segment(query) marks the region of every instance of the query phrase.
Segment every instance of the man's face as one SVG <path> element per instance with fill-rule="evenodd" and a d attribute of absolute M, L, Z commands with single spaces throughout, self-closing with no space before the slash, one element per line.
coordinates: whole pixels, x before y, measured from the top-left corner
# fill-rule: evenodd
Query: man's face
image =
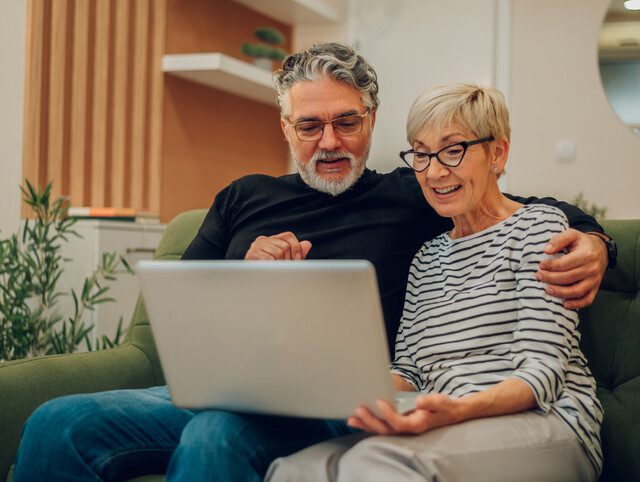
<path fill-rule="evenodd" d="M 368 155 L 375 116 L 375 111 L 363 118 L 362 130 L 353 135 L 342 137 L 336 134 L 331 123 L 325 124 L 321 139 L 311 141 L 301 141 L 297 136 L 293 126 L 281 119 L 281 125 L 289 144 L 293 159 L 302 178 L 311 188 L 334 195 L 340 194 L 353 185 L 363 173 Z M 291 110 L 289 121 L 294 124 L 303 121 L 317 120 L 326 122 L 346 115 L 363 114 L 367 111 L 361 99 L 362 95 L 356 88 L 329 78 L 322 78 L 314 81 L 304 81 L 294 84 L 289 91 Z"/>

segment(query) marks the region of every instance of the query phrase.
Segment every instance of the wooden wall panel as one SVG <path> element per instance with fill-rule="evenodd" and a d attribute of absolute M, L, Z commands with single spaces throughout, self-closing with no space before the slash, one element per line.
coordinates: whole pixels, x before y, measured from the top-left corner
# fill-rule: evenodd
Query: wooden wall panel
<path fill-rule="evenodd" d="M 94 0 L 96 4 L 95 37 L 95 48 L 92 67 L 93 71 L 92 100 L 93 99 L 92 119 L 91 180 L 90 178 L 91 194 L 90 205 L 95 206 L 106 206 L 106 166 L 107 134 L 108 102 L 109 60 L 110 9 L 109 4 L 110 0 Z"/>
<path fill-rule="evenodd" d="M 72 204 L 83 205 L 86 193 L 90 190 L 85 189 L 85 176 L 86 170 L 85 166 L 88 141 L 87 136 L 87 106 L 88 98 L 87 94 L 89 79 L 88 61 L 90 44 L 89 39 L 90 28 L 87 19 L 91 18 L 90 7 L 90 0 L 76 0 L 74 7 L 71 87 L 71 118 L 70 127 L 71 137 L 69 149 L 69 177 L 70 184 L 69 193 Z"/>
<path fill-rule="evenodd" d="M 149 130 L 149 143 L 148 188 L 147 197 L 149 201 L 149 210 L 153 212 L 160 212 L 161 202 L 162 145 L 163 133 L 164 74 L 159 75 L 150 75 Z M 154 0 L 155 6 L 152 10 L 151 25 L 152 32 L 151 39 L 151 73 L 162 72 L 162 58 L 165 48 L 166 20 L 166 0 Z"/>
<path fill-rule="evenodd" d="M 148 99 L 147 94 L 147 63 L 149 35 L 149 0 L 137 0 L 134 4 L 135 17 L 133 41 L 134 62 L 133 71 L 132 91 L 131 166 L 131 178 L 130 189 L 132 206 L 143 204 L 144 185 L 146 181 L 145 170 L 145 137 L 147 129 L 146 104 Z"/>
<path fill-rule="evenodd" d="M 61 194 L 63 181 L 64 134 L 65 128 L 64 124 L 65 112 L 65 87 L 67 22 L 68 0 L 57 0 L 51 4 L 51 33 L 49 45 L 50 50 L 49 89 L 48 141 L 47 160 L 47 171 L 49 180 L 54 181 L 52 194 L 57 197 Z"/>
<path fill-rule="evenodd" d="M 112 144 L 111 183 L 112 187 L 111 194 L 111 205 L 117 207 L 125 207 L 125 162 L 127 154 L 127 114 L 128 90 L 129 40 L 130 10 L 128 0 L 115 0 L 114 56 L 113 75 L 113 95 L 111 99 L 112 119 L 111 131 L 112 135 Z"/>
<path fill-rule="evenodd" d="M 141 210 L 158 212 L 160 206 L 161 142 L 163 75 L 161 71 L 166 15 L 166 0 L 28 0 L 27 51 L 24 138 L 24 172 L 27 179 L 41 186 L 50 181 L 54 181 L 54 193 L 68 195 L 73 205 L 131 207 Z"/>
<path fill-rule="evenodd" d="M 29 60 L 25 70 L 25 97 L 23 150 L 24 166 L 23 170 L 25 177 L 35 184 L 41 185 L 46 176 L 43 172 L 42 140 L 41 135 L 43 129 L 41 124 L 43 115 L 46 111 L 43 107 L 43 88 L 48 82 L 48 77 L 43 71 L 45 53 L 46 21 L 46 0 L 29 0 L 27 8 L 27 28 L 29 33 L 26 40 L 26 55 Z M 23 215 L 30 211 L 23 206 Z"/>

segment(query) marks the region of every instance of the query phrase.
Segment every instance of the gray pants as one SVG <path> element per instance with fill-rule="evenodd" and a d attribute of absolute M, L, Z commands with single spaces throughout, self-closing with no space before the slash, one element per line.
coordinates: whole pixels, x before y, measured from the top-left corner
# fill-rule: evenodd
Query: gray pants
<path fill-rule="evenodd" d="M 352 482 L 363 481 L 398 482 L 429 481 L 447 482 L 452 481 L 545 481 L 596 481 L 598 476 L 576 436 L 557 416 L 550 414 L 546 416 L 531 412 L 472 420 L 459 424 L 432 430 L 418 436 L 372 436 L 364 434 L 350 435 L 315 445 L 287 457 L 277 459 L 271 465 L 264 480 L 269 482 L 338 481 Z"/>

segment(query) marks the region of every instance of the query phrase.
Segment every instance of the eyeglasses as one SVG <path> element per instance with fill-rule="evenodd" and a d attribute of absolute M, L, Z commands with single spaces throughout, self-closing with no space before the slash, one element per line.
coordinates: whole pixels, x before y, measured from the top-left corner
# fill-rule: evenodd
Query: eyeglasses
<path fill-rule="evenodd" d="M 336 135 L 340 137 L 346 137 L 355 135 L 361 131 L 363 123 L 363 118 L 369 115 L 370 111 L 369 109 L 363 114 L 355 114 L 342 116 L 325 122 L 317 120 L 292 123 L 288 120 L 287 121 L 295 130 L 297 137 L 302 141 L 315 141 L 321 139 L 326 125 L 331 124 Z"/>
<path fill-rule="evenodd" d="M 467 149 L 471 146 L 495 140 L 494 136 L 490 136 L 471 141 L 463 141 L 448 146 L 434 153 L 429 153 L 412 150 L 404 151 L 399 154 L 402 160 L 411 168 L 416 172 L 422 172 L 428 168 L 431 162 L 431 159 L 435 157 L 443 166 L 450 167 L 457 167 L 462 161 L 466 153 Z"/>

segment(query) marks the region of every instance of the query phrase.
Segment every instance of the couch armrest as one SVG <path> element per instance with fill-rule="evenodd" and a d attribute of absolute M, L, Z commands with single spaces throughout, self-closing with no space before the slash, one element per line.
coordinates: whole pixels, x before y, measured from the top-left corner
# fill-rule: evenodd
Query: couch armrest
<path fill-rule="evenodd" d="M 6 480 L 8 471 L 15 458 L 23 424 L 37 407 L 48 400 L 64 395 L 102 391 L 114 389 L 150 387 L 154 384 L 153 368 L 143 351 L 131 344 L 126 344 L 113 349 L 93 352 L 50 356 L 0 363 L 0 481 Z"/>

